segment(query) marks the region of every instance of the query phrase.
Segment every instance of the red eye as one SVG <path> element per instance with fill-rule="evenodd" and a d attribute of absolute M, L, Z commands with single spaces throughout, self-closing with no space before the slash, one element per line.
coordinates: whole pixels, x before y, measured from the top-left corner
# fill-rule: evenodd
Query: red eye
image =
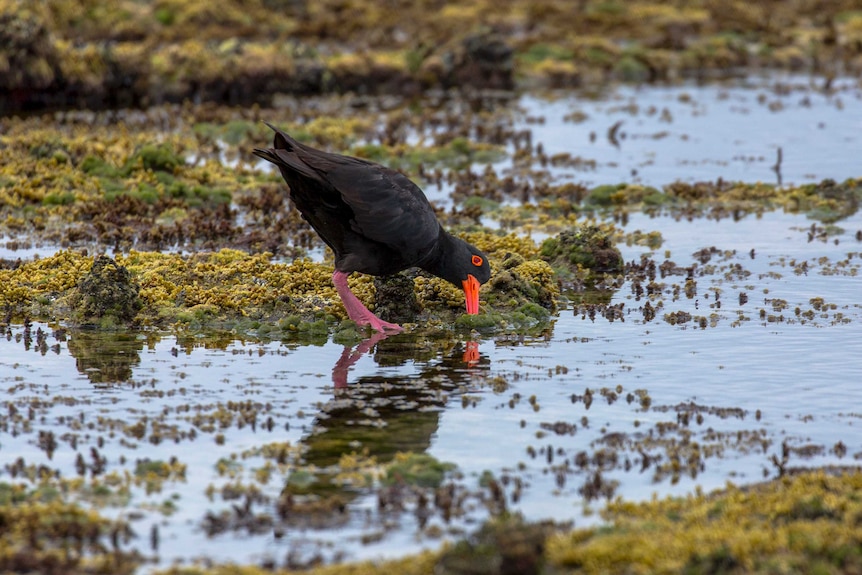
<path fill-rule="evenodd" d="M 473 265 L 477 267 L 480 267 L 483 263 L 483 259 L 482 257 L 477 255 L 473 255 L 471 260 Z"/>

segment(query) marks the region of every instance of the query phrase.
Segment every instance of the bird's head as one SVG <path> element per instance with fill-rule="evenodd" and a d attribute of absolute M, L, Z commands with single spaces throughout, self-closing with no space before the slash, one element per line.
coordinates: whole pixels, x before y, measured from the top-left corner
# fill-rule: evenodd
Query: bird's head
<path fill-rule="evenodd" d="M 466 261 L 462 261 L 460 267 L 462 271 L 461 284 L 465 294 L 466 310 L 468 314 L 478 314 L 479 306 L 479 292 L 480 286 L 487 282 L 490 277 L 490 267 L 486 255 L 470 244 L 466 244 L 468 253 L 461 257 Z"/>
<path fill-rule="evenodd" d="M 467 242 L 444 231 L 441 226 L 440 235 L 430 258 L 418 265 L 423 269 L 443 279 L 464 290 L 467 314 L 477 314 L 479 309 L 479 288 L 489 280 L 491 275 L 489 263 L 486 255 L 475 247 Z"/>

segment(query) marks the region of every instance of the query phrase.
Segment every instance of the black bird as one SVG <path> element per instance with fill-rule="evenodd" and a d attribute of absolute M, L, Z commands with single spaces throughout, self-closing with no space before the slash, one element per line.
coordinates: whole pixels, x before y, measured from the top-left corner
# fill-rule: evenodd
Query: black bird
<path fill-rule="evenodd" d="M 290 198 L 303 216 L 335 254 L 333 282 L 350 318 L 360 325 L 369 325 L 375 330 L 402 330 L 400 326 L 379 319 L 361 303 L 348 287 L 347 278 L 353 272 L 382 276 L 390 275 L 411 267 L 418 267 L 464 289 L 467 314 L 477 314 L 479 306 L 479 287 L 490 279 L 490 269 L 486 256 L 475 247 L 443 230 L 423 191 L 400 172 L 366 160 L 322 151 L 300 143 L 284 132 L 267 123 L 275 131 L 273 148 L 255 149 L 254 154 L 278 166 L 290 189 Z"/>

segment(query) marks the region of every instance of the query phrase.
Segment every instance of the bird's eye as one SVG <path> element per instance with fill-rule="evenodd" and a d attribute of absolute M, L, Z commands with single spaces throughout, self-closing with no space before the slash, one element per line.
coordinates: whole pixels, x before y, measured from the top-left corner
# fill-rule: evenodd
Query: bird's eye
<path fill-rule="evenodd" d="M 477 255 L 473 255 L 471 260 L 473 265 L 477 267 L 480 267 L 483 263 L 483 259 L 482 257 Z"/>

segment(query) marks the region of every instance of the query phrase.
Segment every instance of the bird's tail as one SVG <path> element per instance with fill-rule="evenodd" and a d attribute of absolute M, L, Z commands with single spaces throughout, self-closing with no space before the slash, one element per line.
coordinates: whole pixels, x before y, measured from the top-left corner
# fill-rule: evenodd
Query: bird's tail
<path fill-rule="evenodd" d="M 264 122 L 268 127 L 274 131 L 274 140 L 273 144 L 276 149 L 281 149 L 292 150 L 303 147 L 302 145 L 286 133 L 275 126 L 267 122 Z"/>
<path fill-rule="evenodd" d="M 302 152 L 308 149 L 283 131 L 268 122 L 263 122 L 275 132 L 274 136 L 273 147 L 264 149 L 258 148 L 253 149 L 253 153 L 257 156 L 274 164 L 280 168 L 284 174 L 285 168 L 302 174 L 308 177 L 316 178 L 317 174 L 297 155 L 298 151 Z"/>
<path fill-rule="evenodd" d="M 272 124 L 264 121 L 267 126 L 274 131 L 274 135 L 273 148 L 267 149 L 255 148 L 253 151 L 254 154 L 264 159 L 278 165 L 279 161 L 275 150 L 294 150 L 297 146 L 297 142 L 287 134 Z"/>

